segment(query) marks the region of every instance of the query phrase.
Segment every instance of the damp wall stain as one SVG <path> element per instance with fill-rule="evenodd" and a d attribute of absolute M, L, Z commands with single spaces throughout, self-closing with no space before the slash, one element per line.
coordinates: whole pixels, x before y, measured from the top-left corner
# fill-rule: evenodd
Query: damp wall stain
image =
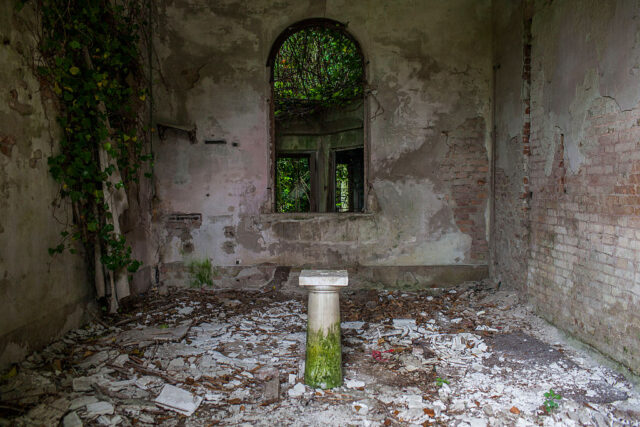
<path fill-rule="evenodd" d="M 0 371 L 69 330 L 82 325 L 87 304 L 91 298 L 92 288 L 88 283 L 83 256 L 66 253 L 50 257 L 47 249 L 59 244 L 64 222 L 71 221 L 70 207 L 63 203 L 55 210 L 58 185 L 50 175 L 47 166 L 47 158 L 56 151 L 59 134 L 55 120 L 56 111 L 53 102 L 32 73 L 33 58 L 28 56 L 35 48 L 31 31 L 36 21 L 32 5 L 26 4 L 19 13 L 12 2 L 0 2 L 0 110 Z"/>
<path fill-rule="evenodd" d="M 158 215 L 154 226 L 160 263 L 168 264 L 185 261 L 180 239 L 169 236 L 162 218 L 174 211 L 202 213 L 203 225 L 192 234 L 193 250 L 188 257 L 208 257 L 218 266 L 251 265 L 266 263 L 321 266 L 360 265 L 486 265 L 487 190 L 491 119 L 491 1 L 464 0 L 419 2 L 404 0 L 391 3 L 378 0 L 357 1 L 230 1 L 176 0 L 159 4 L 155 42 L 158 55 L 154 93 L 157 119 L 197 128 L 197 143 L 177 134 L 153 142 L 156 153 L 156 187 Z M 369 207 L 366 214 L 272 214 L 269 106 L 270 89 L 267 56 L 275 39 L 288 26 L 302 19 L 324 17 L 344 22 L 363 50 L 370 93 L 365 101 L 368 156 Z M 223 140 L 225 144 L 207 145 L 204 140 Z M 464 211 L 472 203 L 478 208 Z"/>

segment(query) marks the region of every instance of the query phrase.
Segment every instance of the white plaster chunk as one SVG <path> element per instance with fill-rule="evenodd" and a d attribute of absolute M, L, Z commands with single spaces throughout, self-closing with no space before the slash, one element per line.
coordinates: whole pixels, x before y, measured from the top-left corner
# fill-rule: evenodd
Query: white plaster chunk
<path fill-rule="evenodd" d="M 100 401 L 102 402 L 97 402 L 86 405 L 87 417 L 92 418 L 101 415 L 109 415 L 114 413 L 114 407 L 110 402 Z"/>
<path fill-rule="evenodd" d="M 97 422 L 99 425 L 110 426 L 115 426 L 121 423 L 123 418 L 119 415 L 117 415 L 113 417 L 102 416 L 98 417 Z"/>
<path fill-rule="evenodd" d="M 361 321 L 349 321 L 347 322 L 342 322 L 341 324 L 341 328 L 344 329 L 354 329 L 358 330 L 363 328 L 365 322 Z"/>
<path fill-rule="evenodd" d="M 345 386 L 348 388 L 361 388 L 365 386 L 365 382 L 363 381 L 352 379 L 346 379 L 345 382 Z"/>
<path fill-rule="evenodd" d="M 66 427 L 81 427 L 84 425 L 83 424 L 81 420 L 75 411 L 66 415 L 63 419 L 63 426 Z"/>
<path fill-rule="evenodd" d="M 199 406 L 203 400 L 202 397 L 196 396 L 187 391 L 169 384 L 166 384 L 159 395 L 155 400 L 155 403 L 159 406 L 182 414 L 187 416 L 191 416 Z"/>
<path fill-rule="evenodd" d="M 327 286 L 344 287 L 348 285 L 348 274 L 347 270 L 302 270 L 299 277 L 299 286 Z"/>
<path fill-rule="evenodd" d="M 297 383 L 294 387 L 289 390 L 288 391 L 288 395 L 293 398 L 301 397 L 305 392 L 306 389 L 304 384 L 301 383 Z"/>
<path fill-rule="evenodd" d="M 98 399 L 94 396 L 81 396 L 71 401 L 69 406 L 69 410 L 74 410 L 83 408 L 87 405 L 89 404 L 98 402 Z"/>

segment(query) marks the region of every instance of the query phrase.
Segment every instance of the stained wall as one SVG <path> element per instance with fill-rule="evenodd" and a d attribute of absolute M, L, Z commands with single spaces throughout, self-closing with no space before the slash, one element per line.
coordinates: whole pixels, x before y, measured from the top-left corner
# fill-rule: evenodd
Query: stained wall
<path fill-rule="evenodd" d="M 498 129 L 496 175 L 496 232 L 496 254 L 495 277 L 505 279 L 523 291 L 539 313 L 551 322 L 635 371 L 640 373 L 640 219 L 640 76 L 638 72 L 640 64 L 640 3 L 625 1 L 565 1 L 529 1 L 532 16 L 531 31 L 530 74 L 518 71 L 517 61 L 525 71 L 528 59 L 525 50 L 515 48 L 516 35 L 510 39 L 514 45 L 512 57 L 503 49 L 511 69 L 510 76 L 498 80 L 502 96 L 518 106 L 517 87 L 530 88 L 521 92 L 519 112 L 505 108 L 497 116 Z M 518 207 L 524 202 L 528 212 L 521 227 Z M 513 27 L 525 35 L 527 30 L 526 21 L 521 20 Z M 530 113 L 521 113 L 528 97 L 530 101 Z M 525 189 L 524 200 L 517 195 L 520 189 Z M 517 241 L 522 232 L 528 238 Z M 505 103 L 497 96 L 497 105 Z M 505 36 L 517 33 L 505 31 Z"/>
<path fill-rule="evenodd" d="M 55 122 L 56 112 L 52 94 L 42 87 L 32 73 L 32 60 L 34 15 L 27 4 L 19 13 L 14 8 L 14 2 L 0 2 L 0 369 L 19 360 L 32 351 L 48 343 L 69 329 L 80 326 L 83 321 L 86 305 L 91 297 L 92 285 L 88 284 L 82 256 L 67 253 L 53 257 L 48 256 L 48 248 L 58 245 L 63 223 L 70 220 L 69 207 L 56 200 L 58 187 L 48 172 L 47 158 L 58 149 L 55 142 L 59 134 Z"/>
<path fill-rule="evenodd" d="M 274 265 L 337 267 L 441 267 L 467 278 L 486 276 L 491 110 L 491 2 L 470 0 L 413 2 L 372 0 L 359 2 L 335 1 L 230 1 L 176 0 L 160 2 L 155 36 L 157 59 L 155 74 L 155 121 L 197 131 L 193 142 L 184 131 L 170 130 L 153 142 L 156 155 L 156 198 L 154 221 L 160 279 L 173 285 L 184 281 L 180 267 L 190 260 L 208 258 L 218 267 Z M 269 70 L 266 65 L 271 45 L 286 27 L 300 20 L 321 17 L 343 22 L 360 44 L 365 56 L 368 87 L 365 108 L 368 180 L 367 212 L 360 214 L 273 214 L 272 207 Z M 416 282 L 433 282 L 437 275 L 427 268 Z M 176 218 L 178 213 L 201 215 L 182 224 Z M 224 140 L 227 144 L 204 144 L 205 140 Z"/>
<path fill-rule="evenodd" d="M 526 284 L 529 249 L 529 219 L 528 156 L 530 152 L 530 87 L 531 83 L 530 64 L 530 10 L 523 1 L 495 0 L 493 4 L 493 18 L 494 44 L 493 57 L 495 110 L 494 115 L 495 128 L 494 132 L 495 156 L 492 160 L 492 203 L 493 233 L 490 240 L 491 252 L 490 272 L 495 281 L 510 287 L 523 290 Z"/>

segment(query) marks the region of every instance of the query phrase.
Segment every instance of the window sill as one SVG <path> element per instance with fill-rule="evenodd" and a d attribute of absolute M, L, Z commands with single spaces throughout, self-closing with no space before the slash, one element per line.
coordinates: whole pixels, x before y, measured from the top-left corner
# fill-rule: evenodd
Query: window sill
<path fill-rule="evenodd" d="M 376 213 L 366 212 L 346 212 L 342 213 L 334 212 L 328 212 L 324 213 L 316 212 L 303 212 L 299 213 L 273 213 L 261 214 L 259 217 L 260 220 L 266 222 L 289 221 L 295 222 L 296 221 L 327 220 L 340 220 L 363 219 L 369 219 L 374 217 Z"/>

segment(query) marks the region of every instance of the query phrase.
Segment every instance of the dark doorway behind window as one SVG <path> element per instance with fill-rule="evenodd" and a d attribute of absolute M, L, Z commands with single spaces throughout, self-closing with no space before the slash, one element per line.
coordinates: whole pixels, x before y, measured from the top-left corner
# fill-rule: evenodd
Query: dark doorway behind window
<path fill-rule="evenodd" d="M 362 211 L 364 207 L 364 180 L 363 149 L 361 148 L 346 150 L 340 150 L 335 152 L 335 212 L 355 212 Z"/>

